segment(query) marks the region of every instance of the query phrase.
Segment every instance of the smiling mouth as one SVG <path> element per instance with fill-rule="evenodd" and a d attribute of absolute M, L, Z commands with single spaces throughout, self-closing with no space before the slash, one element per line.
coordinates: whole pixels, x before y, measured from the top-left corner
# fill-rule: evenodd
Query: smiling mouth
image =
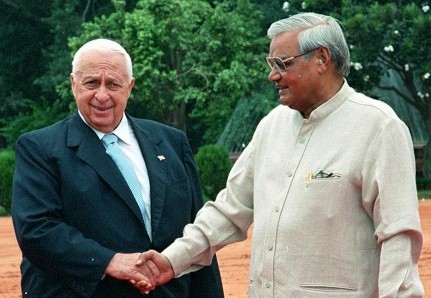
<path fill-rule="evenodd" d="M 100 112 L 106 111 L 112 108 L 112 106 L 108 107 L 101 107 L 93 106 L 91 107 L 98 111 L 102 111 Z"/>
<path fill-rule="evenodd" d="M 284 92 L 285 91 L 289 89 L 290 88 L 287 87 L 283 88 L 279 88 L 279 95 L 282 95 Z"/>

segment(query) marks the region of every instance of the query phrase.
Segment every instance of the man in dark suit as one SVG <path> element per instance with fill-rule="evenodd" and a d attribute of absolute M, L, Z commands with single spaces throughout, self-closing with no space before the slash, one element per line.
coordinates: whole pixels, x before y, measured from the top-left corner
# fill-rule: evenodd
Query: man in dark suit
<path fill-rule="evenodd" d="M 72 64 L 71 85 L 78 109 L 72 116 L 51 126 L 21 135 L 17 142 L 12 212 L 15 231 L 23 256 L 22 266 L 22 297 L 142 297 L 130 281 L 145 280 L 145 275 L 135 264 L 140 252 L 152 249 L 161 251 L 181 235 L 185 225 L 192 222 L 202 205 L 202 195 L 193 156 L 185 134 L 178 130 L 152 121 L 134 118 L 124 113 L 134 82 L 131 59 L 120 44 L 106 39 L 97 39 L 87 43 L 76 53 Z M 217 263 L 215 258 L 212 265 L 197 272 L 180 277 L 150 293 L 148 297 L 224 297 Z M 139 209 L 138 202 L 113 159 L 107 154 L 102 138 L 111 132 L 119 138 L 118 146 L 131 163 L 139 182 L 144 209 Z"/>

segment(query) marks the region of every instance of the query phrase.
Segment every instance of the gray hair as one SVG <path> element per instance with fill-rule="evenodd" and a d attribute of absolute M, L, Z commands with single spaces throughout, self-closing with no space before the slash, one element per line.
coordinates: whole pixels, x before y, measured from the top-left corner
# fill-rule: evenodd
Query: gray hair
<path fill-rule="evenodd" d="M 326 47 L 330 52 L 331 58 L 336 64 L 338 71 L 346 77 L 349 73 L 350 69 L 350 55 L 346 40 L 342 29 L 338 21 L 334 18 L 330 16 L 308 12 L 293 15 L 288 18 L 277 21 L 272 24 L 268 30 L 267 34 L 269 38 L 273 38 L 277 35 L 283 32 L 296 30 L 300 31 L 298 38 L 299 52 L 303 53 L 319 47 Z"/>
<path fill-rule="evenodd" d="M 78 50 L 75 54 L 72 63 L 72 73 L 75 74 L 78 69 L 79 63 L 81 58 L 84 53 L 91 51 L 114 52 L 119 53 L 123 55 L 125 59 L 126 67 L 127 72 L 129 81 L 132 79 L 133 75 L 132 62 L 130 56 L 124 48 L 118 43 L 114 41 L 107 39 L 103 39 L 102 38 L 98 39 L 92 40 L 86 43 L 82 46 Z"/>

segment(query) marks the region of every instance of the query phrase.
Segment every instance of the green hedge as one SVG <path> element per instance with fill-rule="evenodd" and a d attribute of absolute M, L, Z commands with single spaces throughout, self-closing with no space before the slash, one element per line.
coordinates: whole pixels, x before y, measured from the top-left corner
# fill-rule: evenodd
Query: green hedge
<path fill-rule="evenodd" d="M 428 178 L 418 177 L 416 180 L 417 189 L 420 190 L 431 190 L 431 178 Z"/>
<path fill-rule="evenodd" d="M 214 201 L 219 191 L 225 188 L 227 177 L 232 166 L 226 146 L 214 144 L 202 146 L 198 151 L 195 157 L 205 201 L 212 200 Z"/>
<path fill-rule="evenodd" d="M 15 159 L 15 155 L 14 151 L 10 150 L 0 151 L 0 186 L 1 192 L 0 203 L 0 207 L 3 207 L 9 214 L 11 210 L 12 196 L 12 192 L 13 176 Z"/>

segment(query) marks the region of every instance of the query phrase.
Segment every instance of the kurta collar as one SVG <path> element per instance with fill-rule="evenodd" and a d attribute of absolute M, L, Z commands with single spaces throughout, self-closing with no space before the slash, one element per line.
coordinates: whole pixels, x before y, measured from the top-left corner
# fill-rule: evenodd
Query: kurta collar
<path fill-rule="evenodd" d="M 330 114 L 334 111 L 347 100 L 349 96 L 355 92 L 348 84 L 346 80 L 344 80 L 344 82 L 340 90 L 330 99 L 321 105 L 317 108 L 311 113 L 309 118 L 308 121 L 316 121 L 320 119 L 324 118 Z"/>

